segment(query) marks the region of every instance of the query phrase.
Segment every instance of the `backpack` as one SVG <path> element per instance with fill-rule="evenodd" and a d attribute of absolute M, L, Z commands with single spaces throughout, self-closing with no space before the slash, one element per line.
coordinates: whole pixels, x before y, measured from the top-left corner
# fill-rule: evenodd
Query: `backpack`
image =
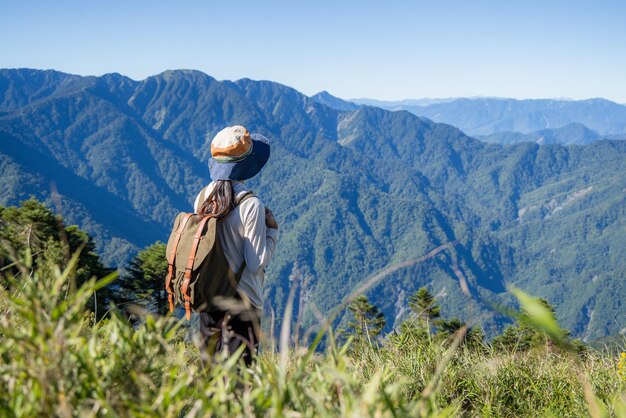
<path fill-rule="evenodd" d="M 217 236 L 218 219 L 209 215 L 204 217 L 194 213 L 179 213 L 175 219 L 173 228 L 167 243 L 166 252 L 168 263 L 168 272 L 165 282 L 165 286 L 168 296 L 170 312 L 174 311 L 174 302 L 184 305 L 187 319 L 191 317 L 191 310 L 198 312 L 210 312 L 218 309 L 215 303 L 216 297 L 231 298 L 235 296 L 236 290 L 246 265 L 244 261 L 239 271 L 235 273 L 230 269 L 222 247 Z M 236 202 L 236 206 L 254 196 L 250 191 Z"/>

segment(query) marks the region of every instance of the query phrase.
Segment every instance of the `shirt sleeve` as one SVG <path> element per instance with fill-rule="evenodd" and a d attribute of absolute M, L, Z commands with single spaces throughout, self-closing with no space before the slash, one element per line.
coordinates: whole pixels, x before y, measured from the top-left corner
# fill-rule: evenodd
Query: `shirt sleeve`
<path fill-rule="evenodd" d="M 194 202 L 193 209 L 194 207 L 194 213 L 198 213 L 199 210 L 201 206 L 210 193 L 210 189 L 211 191 L 213 183 L 211 183 L 208 185 L 199 192 Z"/>
<path fill-rule="evenodd" d="M 194 207 L 194 213 L 198 213 L 199 207 L 199 203 L 201 191 L 197 196 L 194 202 L 193 209 Z"/>
<path fill-rule="evenodd" d="M 267 228 L 265 222 L 265 208 L 263 203 L 258 198 L 251 201 L 250 208 L 245 215 L 244 228 L 244 256 L 247 268 L 252 274 L 256 274 L 265 267 L 274 254 L 275 249 L 279 234 L 277 229 Z"/>

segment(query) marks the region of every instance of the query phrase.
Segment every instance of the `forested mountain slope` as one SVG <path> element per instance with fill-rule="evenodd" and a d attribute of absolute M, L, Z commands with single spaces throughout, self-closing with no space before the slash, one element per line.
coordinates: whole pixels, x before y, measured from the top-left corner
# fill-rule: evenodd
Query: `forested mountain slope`
<path fill-rule="evenodd" d="M 207 164 L 212 136 L 227 124 L 241 124 L 270 138 L 273 157 L 260 175 L 248 183 L 275 212 L 281 225 L 281 243 L 267 273 L 267 301 L 280 317 L 290 285 L 300 285 L 296 306 L 301 306 L 308 324 L 314 321 L 313 311 L 327 312 L 378 270 L 419 257 L 439 247 L 441 251 L 421 263 L 395 271 L 369 290 L 369 297 L 383 309 L 390 324 L 402 317 L 406 299 L 419 287 L 428 284 L 451 315 L 480 319 L 487 327 L 498 323 L 489 304 L 506 301 L 505 284 L 512 283 L 555 304 L 560 321 L 577 335 L 591 338 L 618 332 L 626 321 L 626 314 L 619 304 L 626 298 L 626 262 L 618 256 L 626 250 L 625 208 L 626 198 L 626 142 L 601 141 L 584 147 L 528 144 L 505 146 L 481 143 L 453 127 L 404 113 L 364 106 L 352 111 L 337 111 L 282 85 L 263 80 L 218 81 L 198 71 L 169 71 L 138 82 L 113 73 L 100 77 L 78 77 L 52 71 L 0 70 L 0 204 L 12 204 L 33 194 L 59 207 L 66 218 L 94 234 L 108 264 L 119 264 L 156 239 L 165 240 L 176 212 L 189 209 L 198 190 L 209 180 Z M 59 198 L 52 199 L 50 183 L 55 183 Z"/>

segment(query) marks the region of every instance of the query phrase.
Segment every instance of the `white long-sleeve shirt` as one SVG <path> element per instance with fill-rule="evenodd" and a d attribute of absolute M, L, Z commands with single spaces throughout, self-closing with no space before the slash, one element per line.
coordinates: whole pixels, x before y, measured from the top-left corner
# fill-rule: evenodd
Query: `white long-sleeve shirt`
<path fill-rule="evenodd" d="M 274 253 L 279 234 L 277 229 L 267 228 L 265 222 L 265 207 L 263 202 L 255 196 L 244 201 L 218 222 L 218 238 L 221 244 L 230 267 L 233 272 L 238 272 L 245 258 L 246 265 L 239 283 L 237 291 L 247 297 L 256 308 L 262 309 L 263 303 L 263 293 L 264 269 Z M 215 183 L 211 183 L 205 190 L 204 196 L 197 195 L 194 205 L 194 212 L 198 212 L 201 206 L 213 189 Z M 242 182 L 233 181 L 232 185 L 237 199 L 249 192 Z"/>

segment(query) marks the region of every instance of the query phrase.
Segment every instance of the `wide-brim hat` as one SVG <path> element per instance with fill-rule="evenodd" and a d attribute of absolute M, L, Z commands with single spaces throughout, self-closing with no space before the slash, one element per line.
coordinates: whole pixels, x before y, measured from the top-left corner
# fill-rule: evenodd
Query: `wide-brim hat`
<path fill-rule="evenodd" d="M 211 153 L 212 157 L 209 161 L 209 165 L 210 175 L 213 181 L 220 180 L 246 180 L 255 176 L 263 167 L 267 162 L 270 156 L 270 147 L 268 139 L 264 136 L 260 134 L 251 134 L 242 126 L 232 126 L 222 129 L 213 139 L 211 145 Z"/>

